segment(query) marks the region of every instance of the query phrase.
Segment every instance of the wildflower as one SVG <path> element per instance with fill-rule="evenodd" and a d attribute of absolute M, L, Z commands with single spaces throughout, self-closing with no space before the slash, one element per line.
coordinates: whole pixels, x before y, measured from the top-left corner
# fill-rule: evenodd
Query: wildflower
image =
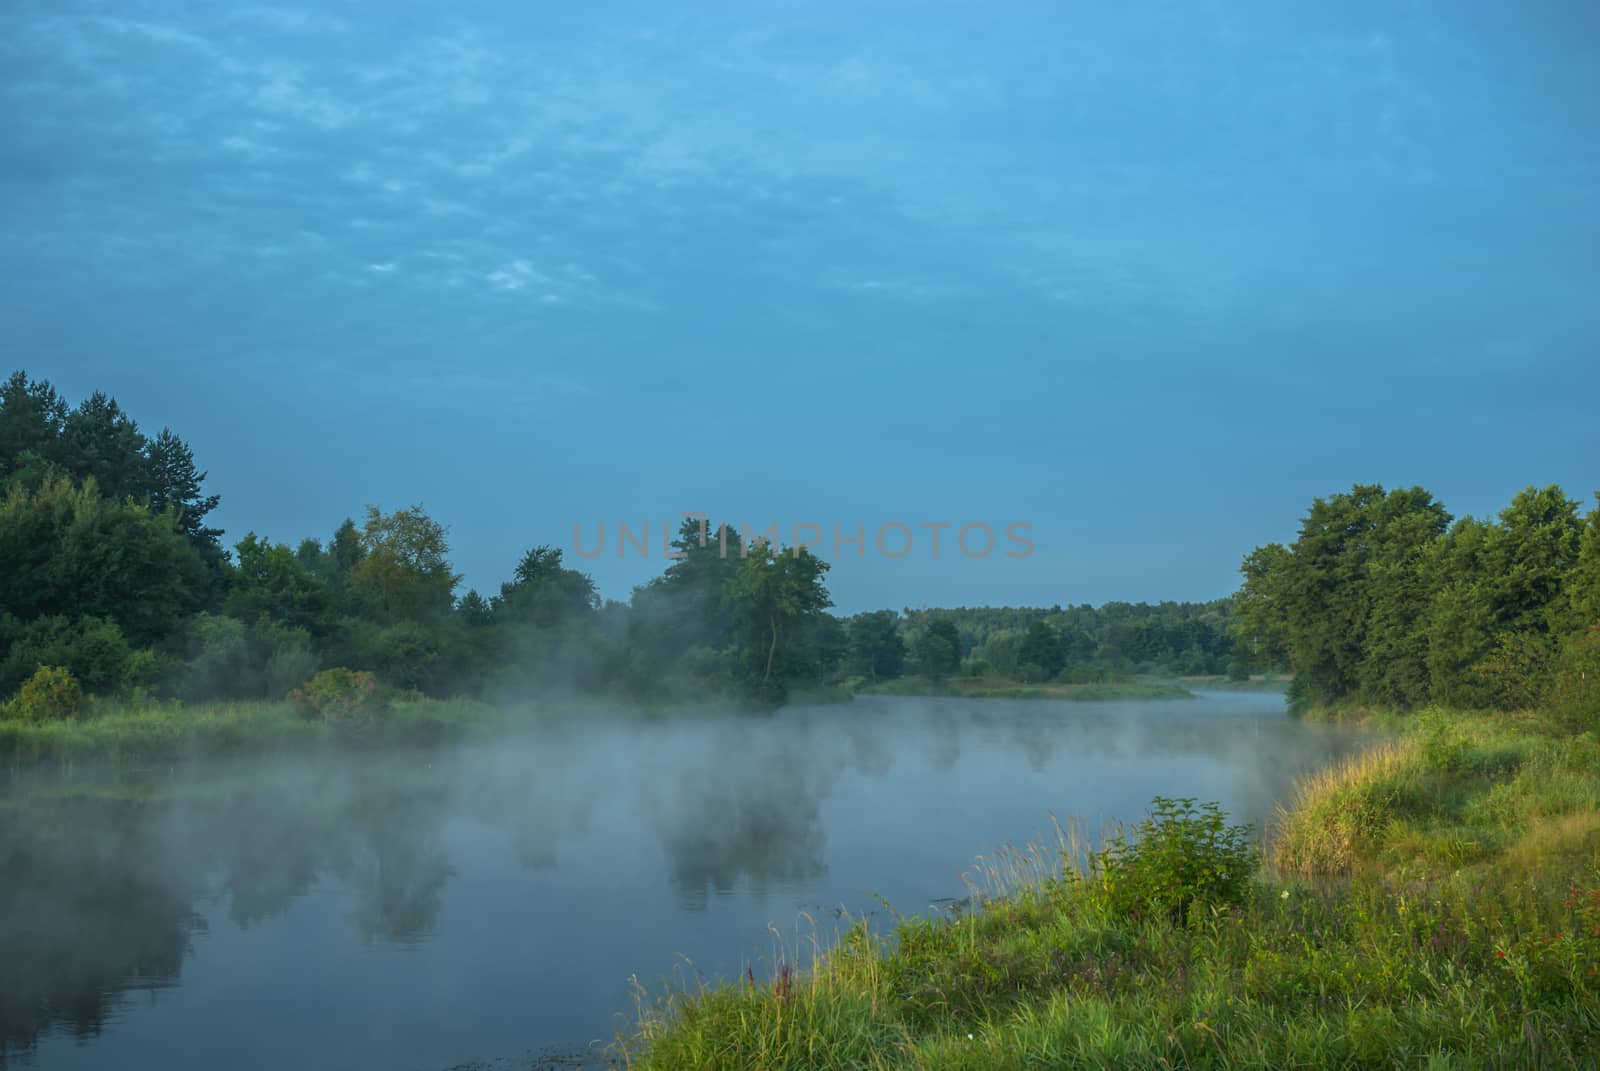
<path fill-rule="evenodd" d="M 1281 899 L 1285 900 L 1289 899 L 1290 895 L 1289 891 L 1286 889 L 1281 892 Z"/>
<path fill-rule="evenodd" d="M 1506 955 L 1506 951 L 1497 949 L 1495 953 L 1497 958 L 1505 959 Z"/>

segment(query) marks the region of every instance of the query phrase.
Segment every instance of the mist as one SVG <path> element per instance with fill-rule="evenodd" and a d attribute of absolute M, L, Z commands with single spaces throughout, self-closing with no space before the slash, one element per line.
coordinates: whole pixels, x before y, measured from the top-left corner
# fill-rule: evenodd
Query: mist
<path fill-rule="evenodd" d="M 349 751 L 113 771 L 14 770 L 6 777 L 0 819 L 0 948 L 0 1061 L 20 1066 L 77 1067 L 199 1061 L 241 1067 L 319 1064 L 441 1069 L 463 1062 L 579 1053 L 623 1027 L 635 975 L 649 989 L 733 976 L 780 953 L 774 930 L 794 943 L 839 913 L 918 913 L 967 891 L 962 876 L 980 854 L 1042 836 L 1053 815 L 1099 826 L 1140 818 L 1153 794 L 1220 799 L 1238 820 L 1264 822 L 1296 773 L 1355 746 L 1359 737 L 1287 720 L 1278 694 L 1209 694 L 1188 702 L 1074 702 L 865 698 L 843 705 L 788 708 L 781 717 L 707 714 L 655 721 L 620 708 L 534 722 L 483 741 L 426 751 Z"/>

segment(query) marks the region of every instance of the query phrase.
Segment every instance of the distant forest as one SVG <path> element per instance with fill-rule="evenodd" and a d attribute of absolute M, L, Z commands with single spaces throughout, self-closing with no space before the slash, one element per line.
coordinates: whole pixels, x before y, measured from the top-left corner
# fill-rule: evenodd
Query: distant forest
<path fill-rule="evenodd" d="M 16 371 L 0 388 L 0 700 L 48 666 L 94 696 L 194 700 L 278 698 L 332 667 L 364 671 L 398 692 L 499 698 L 567 691 L 656 700 L 721 696 L 772 705 L 798 690 L 841 688 L 904 677 L 1002 676 L 1023 681 L 1092 681 L 1130 674 L 1201 675 L 1288 669 L 1297 701 L 1508 706 L 1536 699 L 1563 656 L 1600 618 L 1600 510 L 1587 516 L 1558 487 L 1525 490 L 1494 522 L 1452 518 L 1425 490 L 1364 487 L 1314 502 L 1295 544 L 1263 546 L 1246 557 L 1239 593 L 1206 603 L 885 610 L 843 618 L 829 612 L 828 564 L 805 550 L 758 544 L 745 556 L 718 553 L 717 525 L 703 548 L 697 523 L 687 520 L 673 545 L 683 556 L 623 602 L 601 599 L 589 575 L 568 567 L 556 546 L 531 546 L 496 592 L 459 591 L 445 527 L 418 505 L 388 513 L 370 505 L 322 538 L 279 544 L 250 531 L 228 547 L 208 519 L 218 503 L 188 444 L 169 428 L 151 438 L 104 392 L 70 406 L 49 383 Z"/>

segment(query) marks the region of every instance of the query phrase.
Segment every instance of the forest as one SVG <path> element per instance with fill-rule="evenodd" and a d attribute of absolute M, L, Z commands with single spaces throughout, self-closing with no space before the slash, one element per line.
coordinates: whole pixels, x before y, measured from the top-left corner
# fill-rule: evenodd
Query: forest
<path fill-rule="evenodd" d="M 1555 486 L 1526 488 L 1495 519 L 1455 518 L 1424 489 L 1356 485 L 1351 491 L 1314 500 L 1292 545 L 1266 544 L 1247 555 L 1241 568 L 1243 583 L 1234 600 L 1235 634 L 1242 662 L 1292 667 L 1291 703 L 1299 709 L 1348 706 L 1405 711 L 1432 704 L 1461 709 L 1523 710 L 1547 706 L 1576 720 L 1588 717 L 1600 695 L 1600 507 L 1582 516 L 1579 503 Z"/>
<path fill-rule="evenodd" d="M 1221 673 L 1232 668 L 1229 599 L 1202 604 L 883 610 L 842 618 L 831 613 L 826 563 L 806 550 L 757 544 L 740 554 L 720 554 L 716 526 L 703 546 L 701 528 L 687 519 L 672 545 L 681 557 L 623 601 L 603 599 L 588 575 L 567 565 L 558 546 L 532 545 L 495 592 L 459 591 L 446 526 L 417 505 L 386 512 L 372 505 L 322 538 L 280 543 L 251 530 L 230 545 L 208 520 L 220 501 L 187 443 L 169 427 L 151 438 L 111 396 L 97 392 L 73 406 L 48 382 L 15 371 L 0 387 L 0 648 L 0 697 L 15 697 L 33 679 L 40 694 L 186 701 L 281 699 L 326 670 L 358 672 L 399 693 L 500 699 L 538 694 L 580 693 L 650 700 L 719 697 L 772 706 L 797 693 L 919 676 L 934 682 L 957 675 L 1076 681 L 1133 673 Z"/>
<path fill-rule="evenodd" d="M 1343 704 L 1405 709 L 1427 704 L 1519 710 L 1584 685 L 1600 653 L 1600 517 L 1554 486 L 1524 489 L 1495 519 L 1454 518 L 1427 490 L 1366 485 L 1313 501 L 1293 544 L 1266 544 L 1244 557 L 1240 590 L 1213 602 L 882 610 L 837 617 L 826 583 L 828 563 L 805 550 L 758 543 L 727 556 L 688 519 L 672 544 L 680 557 L 623 601 L 602 598 L 590 576 L 566 565 L 560 547 L 532 545 L 495 592 L 459 591 L 446 526 L 417 505 L 386 512 L 372 505 L 322 538 L 305 537 L 292 545 L 249 531 L 230 545 L 208 519 L 219 503 L 189 445 L 169 427 L 150 437 L 108 394 L 96 392 L 73 407 L 50 383 L 16 371 L 0 387 L 0 696 L 16 698 L 31 680 L 44 694 L 187 701 L 282 699 L 325 671 L 358 673 L 399 694 L 486 699 L 576 693 L 640 700 L 721 698 L 776 707 L 795 694 L 844 691 L 908 677 L 934 683 L 959 676 L 1070 683 L 1157 676 L 1292 672 L 1291 701 L 1298 709 Z"/>

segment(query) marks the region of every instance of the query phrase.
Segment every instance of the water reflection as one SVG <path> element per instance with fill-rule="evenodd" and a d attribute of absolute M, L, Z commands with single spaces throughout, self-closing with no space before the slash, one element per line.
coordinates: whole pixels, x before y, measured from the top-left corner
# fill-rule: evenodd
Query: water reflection
<path fill-rule="evenodd" d="M 1353 745 L 1351 736 L 1289 723 L 1275 697 L 1233 696 L 1187 703 L 1108 704 L 888 699 L 789 712 L 776 719 L 592 725 L 452 752 L 239 762 L 154 774 L 13 775 L 0 790 L 0 1066 L 53 1035 L 92 1040 L 121 1018 L 152 1014 L 125 1004 L 128 994 L 180 985 L 186 961 L 220 962 L 208 946 L 231 933 L 267 932 L 316 975 L 340 931 L 375 949 L 407 949 L 450 975 L 447 1013 L 470 1035 L 491 1015 L 474 976 L 500 970 L 504 1020 L 520 1023 L 528 1006 L 547 1005 L 556 1024 L 591 1015 L 573 1038 L 531 1037 L 528 1044 L 586 1040 L 613 1020 L 628 974 L 666 968 L 669 957 L 717 934 L 750 948 L 768 921 L 816 898 L 902 880 L 905 901 L 959 891 L 959 872 L 1015 829 L 1037 829 L 1049 811 L 1133 818 L 1154 793 L 1222 795 L 1237 817 L 1264 818 L 1295 773 Z M 649 920 L 662 942 L 646 953 L 615 919 Z M 742 904 L 738 933 L 707 911 L 713 902 Z M 273 1029 L 272 1008 L 220 1006 L 222 1015 L 265 1016 Z M 122 1065 L 115 1048 L 90 1049 L 103 1066 Z M 538 929 L 528 952 L 501 948 Z M 545 905 L 559 903 L 572 921 L 544 918 Z M 455 931 L 441 931 L 441 918 L 459 906 Z M 331 1002 L 358 999 L 341 988 L 330 981 Z M 382 989 L 371 996 L 381 1015 L 392 1011 Z M 383 986 L 381 974 L 357 982 Z"/>
<path fill-rule="evenodd" d="M 672 799 L 652 801 L 652 821 L 669 861 L 672 881 L 686 910 L 703 910 L 711 893 L 730 893 L 742 880 L 754 896 L 765 896 L 770 889 L 797 886 L 822 875 L 826 869 L 821 804 L 833 785 L 835 771 L 823 755 L 786 749 L 761 750 L 736 747 L 726 741 L 704 760 L 674 775 Z"/>
<path fill-rule="evenodd" d="M 0 1064 L 17 1051 L 27 1051 L 43 1031 L 52 1026 L 78 1039 L 99 1034 L 121 994 L 130 989 L 174 984 L 178 978 L 193 935 L 205 925 L 192 908 L 199 889 L 184 874 L 171 871 L 160 854 L 122 850 L 139 844 L 140 813 L 125 803 L 106 804 L 77 800 L 43 800 L 24 810 L 0 810 L 0 1004 Z"/>

